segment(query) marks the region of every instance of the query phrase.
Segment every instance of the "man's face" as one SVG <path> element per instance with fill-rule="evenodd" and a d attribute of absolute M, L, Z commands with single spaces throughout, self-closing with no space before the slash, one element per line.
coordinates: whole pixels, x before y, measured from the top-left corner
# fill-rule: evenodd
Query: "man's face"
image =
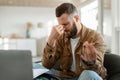
<path fill-rule="evenodd" d="M 66 14 L 64 14 L 62 15 L 59 17 L 58 16 L 58 21 L 60 25 L 63 25 L 64 31 L 65 34 L 67 38 L 71 38 L 75 36 L 77 33 L 77 28 L 75 23 L 73 19 L 71 18 L 69 18 L 71 17 Z"/>

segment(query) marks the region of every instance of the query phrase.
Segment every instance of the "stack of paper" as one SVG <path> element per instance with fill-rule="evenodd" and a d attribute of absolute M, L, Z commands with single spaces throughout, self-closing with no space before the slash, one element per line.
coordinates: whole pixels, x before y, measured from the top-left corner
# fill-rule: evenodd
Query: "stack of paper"
<path fill-rule="evenodd" d="M 39 75 L 43 75 L 42 74 L 47 72 L 48 71 L 50 70 L 44 67 L 39 63 L 33 63 L 33 78 L 35 78 L 39 76 Z"/>
<path fill-rule="evenodd" d="M 33 78 L 35 78 L 42 74 L 47 72 L 48 71 L 50 70 L 46 69 L 33 69 Z"/>

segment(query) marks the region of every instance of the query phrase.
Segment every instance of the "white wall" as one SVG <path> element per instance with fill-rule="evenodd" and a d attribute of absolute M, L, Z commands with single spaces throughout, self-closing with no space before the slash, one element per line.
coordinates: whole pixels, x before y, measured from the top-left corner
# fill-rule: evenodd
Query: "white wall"
<path fill-rule="evenodd" d="M 50 21 L 54 21 L 56 19 L 55 16 L 55 12 L 54 8 L 49 8 L 33 7 L 13 7 L 5 6 L 1 6 L 0 9 L 0 34 L 2 37 L 9 36 L 14 33 L 18 34 L 16 35 L 20 37 L 25 37 L 26 25 L 27 22 L 32 22 L 33 26 L 33 29 L 37 29 L 34 27 L 36 27 L 38 23 L 43 22 L 41 23 L 46 24 L 43 26 L 49 26 L 50 22 Z M 43 35 L 42 33 L 41 35 Z"/>
<path fill-rule="evenodd" d="M 4 6 L 0 6 L 0 36 L 5 37 L 9 37 L 14 33 L 19 37 L 25 38 L 26 32 L 26 24 L 27 22 L 31 22 L 33 25 L 30 31 L 31 37 L 37 39 L 37 53 L 38 55 L 42 55 L 43 50 L 46 43 L 46 38 L 48 34 L 49 31 L 50 33 L 50 29 L 53 24 L 56 23 L 55 10 L 54 8 L 37 7 L 16 7 Z M 38 26 L 38 23 L 42 23 L 42 27 L 40 28 L 36 27 Z"/>

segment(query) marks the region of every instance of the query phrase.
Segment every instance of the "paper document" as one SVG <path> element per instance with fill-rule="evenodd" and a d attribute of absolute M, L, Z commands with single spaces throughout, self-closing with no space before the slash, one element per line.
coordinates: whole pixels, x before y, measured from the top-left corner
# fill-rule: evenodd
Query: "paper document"
<path fill-rule="evenodd" d="M 42 74 L 47 72 L 48 71 L 50 70 L 48 69 L 44 67 L 43 67 L 41 63 L 33 63 L 33 78 L 35 78 L 39 76 L 39 75 L 43 75 Z"/>
<path fill-rule="evenodd" d="M 35 78 L 44 73 L 50 70 L 46 69 L 33 69 L 33 78 Z"/>

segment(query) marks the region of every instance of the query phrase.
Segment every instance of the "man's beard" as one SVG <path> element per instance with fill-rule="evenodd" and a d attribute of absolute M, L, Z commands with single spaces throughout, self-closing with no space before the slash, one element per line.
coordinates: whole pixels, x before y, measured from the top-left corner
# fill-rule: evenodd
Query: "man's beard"
<path fill-rule="evenodd" d="M 73 22 L 73 26 L 70 32 L 70 36 L 69 34 L 68 38 L 73 38 L 77 33 L 77 28 L 75 24 L 75 22 Z"/>

